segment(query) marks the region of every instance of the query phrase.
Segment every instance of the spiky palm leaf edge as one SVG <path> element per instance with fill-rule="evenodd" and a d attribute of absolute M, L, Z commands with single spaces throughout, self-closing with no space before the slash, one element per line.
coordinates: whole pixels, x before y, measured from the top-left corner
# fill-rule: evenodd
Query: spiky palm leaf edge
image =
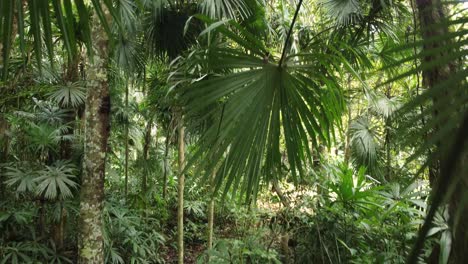
<path fill-rule="evenodd" d="M 338 51 L 332 52 L 333 46 L 329 44 L 326 55 L 319 47 L 316 53 L 302 53 L 285 56 L 281 67 L 279 53 L 271 55 L 260 41 L 233 21 L 215 22 L 207 28 L 211 31 L 219 33 L 233 41 L 235 45 L 228 47 L 220 47 L 212 46 L 203 51 L 200 64 L 207 63 L 212 71 L 226 73 L 219 75 L 204 75 L 194 83 L 176 88 L 185 114 L 185 122 L 189 128 L 200 127 L 200 123 L 210 123 L 201 136 L 187 168 L 196 161 L 201 161 L 203 165 L 199 167 L 197 173 L 201 173 L 201 168 L 205 168 L 204 179 L 209 179 L 212 172 L 217 170 L 213 183 L 216 191 L 223 187 L 225 196 L 229 189 L 238 190 L 248 200 L 256 197 L 262 181 L 266 182 L 277 176 L 283 161 L 280 145 L 284 144 L 292 180 L 296 182 L 305 176 L 304 169 L 311 160 L 310 142 L 314 148 L 318 148 L 320 142 L 329 146 L 334 137 L 334 127 L 339 124 L 341 115 L 344 110 L 344 99 L 336 73 L 342 69 L 343 65 L 355 75 L 346 59 Z"/>
<path fill-rule="evenodd" d="M 406 56 L 381 70 L 395 69 L 414 60 L 423 61 L 420 65 L 402 73 L 384 82 L 382 86 L 399 81 L 408 76 L 415 75 L 425 70 L 431 70 L 437 67 L 446 67 L 455 61 L 458 67 L 451 76 L 444 80 L 440 80 L 437 84 L 411 100 L 396 113 L 403 120 L 405 116 L 412 115 L 400 127 L 400 133 L 404 134 L 412 129 L 421 120 L 428 120 L 420 130 L 420 135 L 429 135 L 427 139 L 406 162 L 408 163 L 419 157 L 424 156 L 429 152 L 430 154 L 416 176 L 420 176 L 436 159 L 441 158 L 441 172 L 439 178 L 432 191 L 431 205 L 407 263 L 417 263 L 419 255 L 438 208 L 444 205 L 453 193 L 456 186 L 463 181 L 461 177 L 466 170 L 461 163 L 468 149 L 468 103 L 468 87 L 467 83 L 468 71 L 466 64 L 468 38 L 467 37 L 468 29 L 464 26 L 468 21 L 467 17 L 462 15 L 458 18 L 454 16 L 432 27 L 446 27 L 457 30 L 448 32 L 441 35 L 399 46 L 388 53 L 397 56 L 402 53 L 408 54 L 413 48 L 418 50 L 423 46 L 430 47 L 434 43 L 448 43 L 437 48 L 424 49 L 411 56 Z M 407 146 L 417 139 L 413 136 L 408 136 L 406 142 Z M 467 206 L 466 201 L 461 201 L 458 214 Z M 435 56 L 436 60 L 427 61 L 428 56 Z M 437 97 L 436 105 L 431 101 Z M 460 3 L 452 2 L 445 4 L 450 5 Z M 442 140 L 445 147 L 439 147 Z M 462 9 L 460 13 L 465 12 L 467 11 Z M 442 57 L 438 54 L 446 54 Z M 437 110 L 438 114 L 434 114 Z"/>
<path fill-rule="evenodd" d="M 62 40 L 69 58 L 75 57 L 78 52 L 78 41 L 76 33 L 80 29 L 82 40 L 88 48 L 88 52 L 92 52 L 91 44 L 90 25 L 90 12 L 84 0 L 54 0 L 50 1 L 46 0 L 29 0 L 27 1 L 15 0 L 0 1 L 0 34 L 2 37 L 3 78 L 6 79 L 8 74 L 8 66 L 12 43 L 16 36 L 12 36 L 15 19 L 19 37 L 20 49 L 23 55 L 26 53 L 25 46 L 26 41 L 25 22 L 30 23 L 30 32 L 33 37 L 34 53 L 40 71 L 42 62 L 42 44 L 45 44 L 50 61 L 53 63 L 54 49 L 52 23 L 56 22 L 58 26 L 61 40 Z M 110 35 L 111 31 L 107 21 L 100 1 L 96 0 L 91 0 L 92 9 L 97 15 L 105 31 Z M 103 3 L 115 19 L 119 17 L 113 5 L 111 0 L 104 0 Z M 75 22 L 76 12 L 78 16 L 78 22 Z"/>

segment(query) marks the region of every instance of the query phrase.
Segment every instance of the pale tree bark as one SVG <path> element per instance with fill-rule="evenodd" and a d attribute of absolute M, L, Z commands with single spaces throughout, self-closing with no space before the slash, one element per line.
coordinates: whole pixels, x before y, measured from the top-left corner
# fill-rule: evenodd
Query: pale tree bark
<path fill-rule="evenodd" d="M 183 172 L 185 164 L 185 140 L 184 142 L 185 134 L 185 129 L 183 123 L 182 117 L 180 114 L 178 125 L 178 149 L 179 153 L 178 162 L 179 167 L 178 188 L 178 212 L 177 216 L 178 228 L 178 263 L 180 264 L 184 263 L 184 231 L 183 233 L 184 225 L 184 198 L 185 176 Z"/>
<path fill-rule="evenodd" d="M 214 211 L 215 203 L 214 198 L 213 196 L 210 200 L 208 214 L 208 234 L 207 249 L 210 250 L 212 249 L 213 245 L 214 224 Z"/>
<path fill-rule="evenodd" d="M 214 211 L 215 205 L 214 188 L 213 188 L 216 171 L 213 171 L 211 178 L 210 188 L 211 196 L 208 209 L 208 220 L 207 241 L 207 249 L 210 250 L 212 249 L 213 245 L 214 223 Z"/>
<path fill-rule="evenodd" d="M 87 88 L 85 118 L 83 172 L 80 199 L 80 229 L 78 245 L 78 263 L 104 263 L 103 221 L 102 216 L 104 201 L 104 189 L 105 167 L 107 144 L 110 127 L 109 119 L 110 111 L 110 103 L 109 88 L 107 78 L 108 38 L 97 17 L 93 17 L 92 29 L 93 47 L 93 56 L 87 66 Z M 106 7 L 102 5 L 107 18 L 109 16 L 108 11 Z"/>

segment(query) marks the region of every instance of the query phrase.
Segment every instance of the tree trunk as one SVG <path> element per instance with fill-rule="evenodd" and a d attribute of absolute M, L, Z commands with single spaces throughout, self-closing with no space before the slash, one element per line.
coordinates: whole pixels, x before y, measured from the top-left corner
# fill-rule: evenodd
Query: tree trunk
<path fill-rule="evenodd" d="M 280 246 L 281 252 L 283 256 L 283 260 L 282 258 L 283 263 L 287 264 L 291 263 L 291 251 L 289 247 L 289 236 L 288 231 L 286 226 L 283 226 L 281 233 L 279 234 L 280 238 Z M 280 199 L 280 200 L 284 207 L 288 210 L 291 208 L 291 200 L 282 191 L 277 179 L 276 178 L 272 180 L 272 185 L 274 190 L 277 194 Z"/>
<path fill-rule="evenodd" d="M 110 100 L 107 76 L 108 40 L 107 35 L 95 16 L 92 24 L 93 52 L 92 60 L 87 67 L 87 89 L 85 119 L 84 147 L 83 168 L 81 191 L 80 198 L 80 228 L 78 250 L 78 263 L 104 263 L 103 221 L 102 216 L 104 201 L 104 189 L 105 167 L 107 144 L 110 128 L 109 116 L 110 114 Z M 110 17 L 108 11 L 104 5 L 102 6 L 107 17 Z"/>
<path fill-rule="evenodd" d="M 392 121 L 390 116 L 389 116 L 385 118 L 385 137 L 386 157 L 386 181 L 391 181 L 392 179 L 392 172 L 391 167 L 392 163 L 391 156 L 391 121 Z M 386 92 L 386 97 L 391 100 L 391 88 L 389 85 L 388 88 Z"/>
<path fill-rule="evenodd" d="M 286 196 L 282 191 L 280 187 L 277 179 L 273 179 L 272 182 L 273 189 L 274 189 L 280 199 L 281 203 L 283 204 L 285 208 L 290 208 L 291 204 L 290 198 Z"/>
<path fill-rule="evenodd" d="M 178 161 L 179 165 L 178 194 L 178 213 L 177 217 L 178 225 L 178 264 L 184 264 L 184 234 L 183 230 L 184 226 L 184 194 L 185 180 L 185 176 L 183 172 L 185 164 L 185 144 L 184 140 L 185 134 L 185 129 L 183 125 L 182 116 L 180 116 L 178 127 L 179 133 L 178 137 L 179 157 Z"/>
<path fill-rule="evenodd" d="M 164 200 L 166 198 L 167 192 L 167 177 L 168 172 L 167 170 L 168 162 L 167 162 L 169 150 L 170 140 L 170 129 L 168 126 L 165 142 L 165 147 L 164 160 L 163 164 L 164 164 L 163 183 L 163 193 L 162 195 Z"/>
<path fill-rule="evenodd" d="M 427 51 L 440 48 L 447 44 L 445 41 L 427 41 L 430 39 L 438 36 L 442 36 L 448 34 L 448 28 L 442 24 L 445 19 L 445 15 L 440 0 L 416 0 L 416 4 L 418 11 L 422 39 L 426 41 L 422 49 Z M 439 65 L 423 70 L 422 74 L 423 80 L 423 87 L 430 89 L 440 82 L 449 78 L 452 70 L 449 65 Z M 429 165 L 429 178 L 431 186 L 433 187 L 440 173 L 440 155 L 437 155 L 437 158 Z M 429 64 L 444 57 L 445 53 L 440 52 L 431 55 L 425 56 L 422 64 Z M 438 98 L 432 98 L 435 110 L 432 116 L 437 117 L 441 106 L 439 102 Z M 435 126 L 435 131 L 439 130 L 440 124 Z M 440 147 L 440 141 L 436 144 Z"/>
<path fill-rule="evenodd" d="M 449 198 L 450 225 L 452 229 L 452 246 L 450 258 L 450 263 L 464 263 L 466 253 L 468 249 L 468 230 L 466 218 L 468 214 L 468 205 L 466 195 L 467 184 L 466 173 L 467 154 L 465 153 L 460 166 L 457 170 L 459 178 L 454 185 L 454 191 Z M 448 27 L 445 23 L 445 11 L 440 0 L 416 0 L 416 5 L 418 10 L 422 37 L 425 42 L 423 49 L 424 51 L 438 49 L 450 44 L 443 40 L 442 36 L 446 35 L 449 31 Z M 451 75 L 455 74 L 456 69 L 453 62 L 448 64 L 439 64 L 430 68 L 423 70 L 423 84 L 426 88 L 431 89 L 445 80 L 449 79 Z M 440 176 L 443 172 L 443 164 L 438 165 L 444 152 L 442 144 L 438 143 L 437 148 L 438 155 L 437 164 L 431 164 L 429 178 L 431 186 L 435 186 Z M 423 64 L 430 64 L 441 59 L 447 55 L 447 51 L 432 54 L 424 57 Z M 439 109 L 443 107 L 437 98 L 433 98 L 434 110 L 433 116 L 437 117 L 439 113 Z M 449 92 L 457 87 L 447 87 L 445 96 L 454 96 Z M 438 36 L 442 37 L 436 41 L 427 41 L 430 39 Z M 442 127 L 444 122 L 442 120 L 435 129 Z M 457 217 L 459 217 L 456 223 Z"/>
<path fill-rule="evenodd" d="M 153 122 L 153 118 L 151 117 L 148 121 L 146 127 L 143 148 L 143 158 L 146 164 L 148 163 L 149 159 L 149 150 L 151 143 L 151 133 Z M 146 194 L 147 190 L 147 184 L 148 170 L 145 170 L 144 175 L 143 173 L 142 187 L 142 191 L 145 195 Z"/>
<path fill-rule="evenodd" d="M 7 122 L 2 113 L 0 113 L 0 144 L 1 142 L 0 149 L 0 163 L 6 163 L 8 159 L 9 142 L 9 138 L 7 134 L 7 132 L 9 128 L 9 126 Z M 0 167 L 0 200 L 3 200 L 4 192 L 4 187 L 3 183 L 4 179 L 4 172 L 3 167 Z"/>
<path fill-rule="evenodd" d="M 350 126 L 352 122 L 351 107 L 352 106 L 349 106 L 348 113 L 347 127 L 346 130 L 345 138 L 344 157 L 344 163 L 347 165 L 349 165 L 349 163 L 351 155 L 351 144 L 350 146 L 351 141 L 351 137 L 349 131 Z"/>
<path fill-rule="evenodd" d="M 213 246 L 214 222 L 214 213 L 215 201 L 213 184 L 214 178 L 215 180 L 216 171 L 213 171 L 211 178 L 210 189 L 211 194 L 210 201 L 208 209 L 208 220 L 207 249 L 211 250 Z"/>
<path fill-rule="evenodd" d="M 145 163 L 145 169 L 143 173 L 142 184 L 142 191 L 144 198 L 143 204 L 144 210 L 144 216 L 146 220 L 147 214 L 147 206 L 148 200 L 147 202 L 148 181 L 148 177 L 150 168 L 148 167 L 149 161 L 149 151 L 151 144 L 151 134 L 153 122 L 153 117 L 150 117 L 147 123 L 146 128 L 143 147 L 143 159 Z M 157 138 L 157 134 L 156 132 L 156 136 Z"/>
<path fill-rule="evenodd" d="M 210 250 L 211 250 L 213 246 L 214 222 L 214 210 L 215 204 L 214 197 L 211 197 L 210 200 L 208 211 L 208 234 L 207 249 Z"/>
<path fill-rule="evenodd" d="M 125 125 L 125 169 L 124 167 L 125 173 L 125 189 L 124 191 L 125 199 L 127 202 L 128 196 L 128 170 L 129 150 L 129 123 L 130 121 L 127 117 L 127 121 Z M 125 110 L 129 118 L 128 110 L 129 112 L 128 105 L 129 86 L 128 79 L 126 84 L 125 103 Z"/>

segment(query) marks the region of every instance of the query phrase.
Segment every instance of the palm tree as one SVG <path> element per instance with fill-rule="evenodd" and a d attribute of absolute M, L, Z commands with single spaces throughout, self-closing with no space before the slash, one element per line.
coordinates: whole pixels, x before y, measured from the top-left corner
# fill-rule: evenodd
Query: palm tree
<path fill-rule="evenodd" d="M 339 69 L 344 59 L 339 53 L 335 53 L 331 47 L 327 52 L 318 43 L 316 53 L 307 53 L 287 55 L 286 45 L 281 53 L 268 50 L 263 43 L 236 23 L 231 22 L 214 23 L 212 34 L 220 34 L 236 43 L 241 49 L 211 46 L 199 56 L 200 64 L 209 65 L 210 69 L 229 74 L 223 76 L 202 78 L 193 85 L 181 86 L 178 91 L 181 97 L 181 102 L 186 112 L 186 123 L 193 128 L 204 122 L 211 124 L 200 138 L 200 145 L 191 160 L 203 159 L 213 161 L 207 166 L 206 179 L 210 178 L 211 173 L 215 167 L 224 167 L 225 175 L 218 171 L 214 179 L 215 189 L 219 189 L 222 183 L 226 183 L 225 192 L 231 187 L 237 188 L 241 183 L 243 193 L 249 198 L 258 191 L 260 171 L 264 171 L 268 180 L 281 163 L 280 142 L 284 140 L 290 169 L 296 181 L 298 176 L 303 176 L 305 160 L 311 160 L 311 154 L 308 148 L 310 137 L 314 142 L 314 146 L 318 147 L 317 138 L 328 144 L 332 138 L 333 129 L 342 113 L 344 104 L 338 82 L 332 69 Z M 219 128 L 220 134 L 216 136 Z"/>

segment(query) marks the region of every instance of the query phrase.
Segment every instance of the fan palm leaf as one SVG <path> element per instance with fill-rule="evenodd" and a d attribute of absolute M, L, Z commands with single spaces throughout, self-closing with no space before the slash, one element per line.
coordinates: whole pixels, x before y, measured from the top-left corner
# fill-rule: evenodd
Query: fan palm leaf
<path fill-rule="evenodd" d="M 55 90 L 49 94 L 49 98 L 53 101 L 59 104 L 64 107 L 69 107 L 76 108 L 84 104 L 85 100 L 85 96 L 86 94 L 84 86 L 81 82 L 77 82 L 73 83 L 69 83 L 65 85 L 58 86 Z"/>
<path fill-rule="evenodd" d="M 4 182 L 9 186 L 17 185 L 16 191 L 21 193 L 22 192 L 32 192 L 35 190 L 37 183 L 36 185 L 37 172 L 30 166 L 23 164 L 23 166 L 15 167 L 6 167 L 7 172 L 5 173 L 8 179 Z"/>
<path fill-rule="evenodd" d="M 205 53 L 211 69 L 232 72 L 221 76 L 211 76 L 189 85 L 178 88 L 182 106 L 185 111 L 185 120 L 193 127 L 204 121 L 211 124 L 201 136 L 193 160 L 210 160 L 207 171 L 211 171 L 217 166 L 222 167 L 215 176 L 216 190 L 225 182 L 225 192 L 232 186 L 235 190 L 239 187 L 247 197 L 257 193 L 262 174 L 267 181 L 281 163 L 281 147 L 285 148 L 291 173 L 295 181 L 304 176 L 306 161 L 311 159 L 309 144 L 312 140 L 314 147 L 318 147 L 318 139 L 328 145 L 333 137 L 333 129 L 339 122 L 339 118 L 344 108 L 344 102 L 338 80 L 334 75 L 334 70 L 339 68 L 345 59 L 332 54 L 296 54 L 286 57 L 282 65 L 278 65 L 278 58 L 270 55 L 256 38 L 238 27 L 232 21 L 228 24 L 236 28 L 235 32 L 229 30 L 225 23 L 216 28 L 248 52 L 233 48 L 211 48 Z"/>
<path fill-rule="evenodd" d="M 349 130 L 351 141 L 351 145 L 354 156 L 358 165 L 364 165 L 371 169 L 375 169 L 377 164 L 377 159 L 379 148 L 380 148 L 379 139 L 375 126 L 373 126 L 369 117 L 363 116 L 353 121 L 350 125 Z"/>
<path fill-rule="evenodd" d="M 361 5 L 359 0 L 325 0 L 321 1 L 328 15 L 339 25 L 347 25 L 359 21 L 362 17 L 362 10 Z"/>
<path fill-rule="evenodd" d="M 244 18 L 248 17 L 250 15 L 250 11 L 246 3 L 242 0 L 203 0 L 200 4 L 202 13 L 214 19 L 229 18 L 236 18 L 237 14 Z"/>
<path fill-rule="evenodd" d="M 37 195 L 44 195 L 45 198 L 53 200 L 58 198 L 61 199 L 69 198 L 73 196 L 71 190 L 72 189 L 77 187 L 79 185 L 73 180 L 76 176 L 76 168 L 72 164 L 62 161 L 58 161 L 52 166 L 48 166 L 42 171 L 41 171 L 39 176 L 36 180 L 38 183 L 36 191 Z"/>
<path fill-rule="evenodd" d="M 368 103 L 370 107 L 370 109 L 373 113 L 386 119 L 394 115 L 401 106 L 401 103 L 400 98 L 396 97 L 389 98 L 385 95 L 380 93 L 367 91 Z"/>

